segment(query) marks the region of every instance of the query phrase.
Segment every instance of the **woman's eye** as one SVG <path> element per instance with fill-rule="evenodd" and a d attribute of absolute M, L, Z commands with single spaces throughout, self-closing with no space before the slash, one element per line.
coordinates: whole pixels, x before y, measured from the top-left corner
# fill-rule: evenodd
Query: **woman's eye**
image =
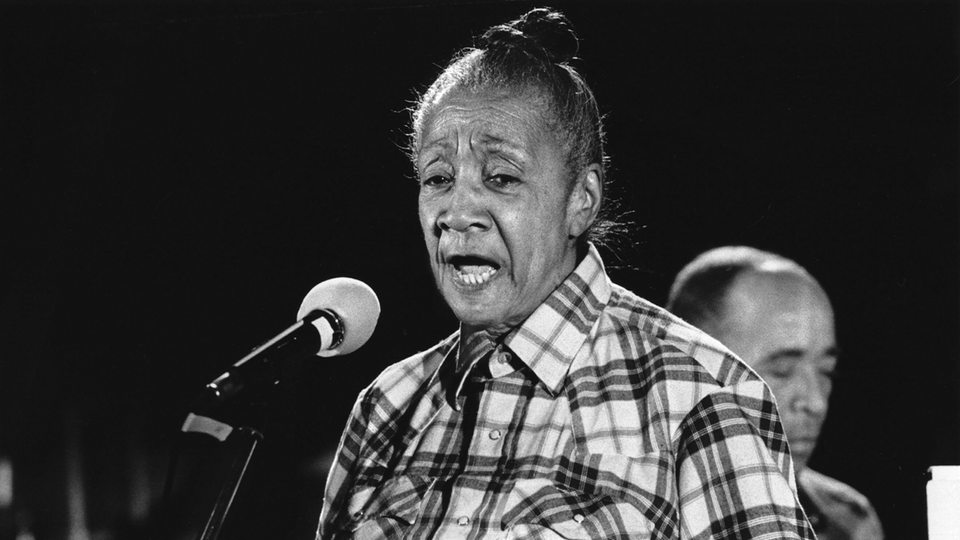
<path fill-rule="evenodd" d="M 520 182 L 519 178 L 513 176 L 502 174 L 491 176 L 487 181 L 499 187 L 505 187 L 516 184 Z"/>
<path fill-rule="evenodd" d="M 446 184 L 451 180 L 449 178 L 443 175 L 433 175 L 425 178 L 421 181 L 421 186 L 433 187 L 437 187 Z"/>

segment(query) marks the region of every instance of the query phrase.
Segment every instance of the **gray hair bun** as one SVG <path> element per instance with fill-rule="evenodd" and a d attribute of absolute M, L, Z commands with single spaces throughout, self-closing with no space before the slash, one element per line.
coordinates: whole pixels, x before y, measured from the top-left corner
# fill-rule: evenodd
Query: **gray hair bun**
<path fill-rule="evenodd" d="M 484 33 L 480 40 L 480 49 L 507 51 L 520 50 L 554 63 L 567 63 L 575 58 L 579 48 L 579 40 L 568 19 L 562 14 L 547 8 L 538 8 L 530 11 L 518 19 L 505 24 L 492 27 Z"/>

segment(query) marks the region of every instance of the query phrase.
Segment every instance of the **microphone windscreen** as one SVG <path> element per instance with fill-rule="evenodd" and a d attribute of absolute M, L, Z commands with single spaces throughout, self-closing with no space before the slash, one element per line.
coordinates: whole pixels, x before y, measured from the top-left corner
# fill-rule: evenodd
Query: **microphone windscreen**
<path fill-rule="evenodd" d="M 314 310 L 323 309 L 335 312 L 342 322 L 344 335 L 342 343 L 333 349 L 325 349 L 318 352 L 318 356 L 327 357 L 348 354 L 360 348 L 371 336 L 376 326 L 380 312 L 379 300 L 373 290 L 363 282 L 352 278 L 340 277 L 327 280 L 313 287 L 304 298 L 297 315 L 298 321 Z"/>

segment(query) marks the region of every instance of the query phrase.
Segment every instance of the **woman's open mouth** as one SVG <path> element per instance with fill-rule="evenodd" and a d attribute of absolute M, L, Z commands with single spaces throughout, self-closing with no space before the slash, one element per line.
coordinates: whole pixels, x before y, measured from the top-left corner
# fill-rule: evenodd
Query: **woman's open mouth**
<path fill-rule="evenodd" d="M 469 255 L 457 255 L 449 258 L 448 262 L 454 269 L 453 275 L 455 281 L 462 285 L 473 286 L 482 286 L 491 280 L 498 272 L 500 267 L 497 263 L 479 256 Z"/>

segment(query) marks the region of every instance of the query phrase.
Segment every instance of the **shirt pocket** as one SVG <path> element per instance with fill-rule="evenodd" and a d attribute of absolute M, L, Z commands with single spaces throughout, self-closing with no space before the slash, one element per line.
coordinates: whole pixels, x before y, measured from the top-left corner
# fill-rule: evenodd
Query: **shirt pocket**
<path fill-rule="evenodd" d="M 616 495 L 602 492 L 584 492 L 548 479 L 523 479 L 516 482 L 508 499 L 502 523 L 507 539 L 543 539 L 586 540 L 619 538 L 628 539 L 651 538 L 652 527 L 641 511 Z"/>
<path fill-rule="evenodd" d="M 347 510 L 350 522 L 346 528 L 350 538 L 361 540 L 368 539 L 386 539 L 403 538 L 416 523 L 420 515 L 424 495 L 429 486 L 429 482 L 407 476 L 397 476 L 387 480 L 378 488 L 372 487 L 359 490 L 350 496 L 347 506 Z"/>

